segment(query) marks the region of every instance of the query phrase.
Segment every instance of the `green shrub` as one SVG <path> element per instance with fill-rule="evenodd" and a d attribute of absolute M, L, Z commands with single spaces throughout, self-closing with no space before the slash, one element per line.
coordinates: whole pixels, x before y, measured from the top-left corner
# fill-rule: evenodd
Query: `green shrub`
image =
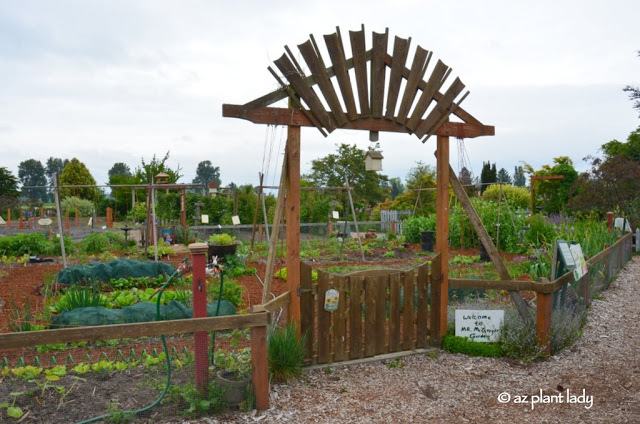
<path fill-rule="evenodd" d="M 76 243 L 74 239 L 70 236 L 65 235 L 64 240 L 65 250 L 66 254 L 75 254 L 78 250 L 78 243 Z M 50 255 L 57 256 L 62 256 L 59 237 L 54 237 L 50 242 L 48 252 Z"/>
<path fill-rule="evenodd" d="M 212 245 L 228 245 L 235 244 L 236 242 L 236 237 L 225 233 L 221 233 L 223 234 L 217 234 L 211 235 L 209 239 L 209 243 Z"/>
<path fill-rule="evenodd" d="M 539 214 L 536 214 L 529 217 L 526 221 L 529 227 L 525 234 L 526 241 L 535 248 L 539 248 L 545 245 L 553 244 L 556 237 L 556 232 L 552 224 L 550 224 L 544 216 Z"/>
<path fill-rule="evenodd" d="M 4 237 L 0 237 L 0 255 L 13 256 L 21 256 L 26 254 L 31 255 L 38 255 L 46 253 L 49 247 L 49 241 L 45 235 L 41 233 L 30 233 L 26 234 L 16 234 L 12 236 Z"/>
<path fill-rule="evenodd" d="M 461 353 L 472 356 L 493 357 L 499 357 L 503 356 L 503 352 L 499 343 L 493 343 L 475 342 L 464 337 L 454 336 L 456 335 L 448 334 L 442 337 L 443 348 L 452 353 Z"/>
<path fill-rule="evenodd" d="M 102 233 L 92 233 L 84 238 L 80 243 L 82 252 L 89 254 L 99 254 L 104 252 L 110 249 L 111 244 L 108 237 Z"/>
<path fill-rule="evenodd" d="M 407 242 L 412 243 L 419 243 L 421 240 L 421 233 L 424 231 L 435 231 L 436 217 L 434 213 L 428 216 L 413 216 L 403 221 L 403 234 Z"/>
<path fill-rule="evenodd" d="M 95 207 L 93 202 L 88 200 L 79 198 L 80 197 L 70 196 L 72 197 L 67 197 L 61 200 L 61 208 L 63 213 L 69 212 L 71 216 L 74 216 L 75 210 L 78 209 L 79 216 L 92 216 Z"/>
<path fill-rule="evenodd" d="M 55 304 L 50 307 L 51 312 L 58 313 L 66 310 L 70 311 L 77 308 L 84 307 L 95 307 L 97 306 L 108 307 L 108 298 L 100 293 L 97 283 L 89 287 L 77 285 L 70 286 L 67 290 L 65 294 L 61 296 Z"/>
<path fill-rule="evenodd" d="M 504 202 L 504 198 L 506 198 L 510 208 L 515 209 L 527 209 L 530 204 L 530 193 L 528 189 L 524 187 L 519 187 L 508 185 L 502 185 L 502 191 L 499 184 L 492 184 L 482 194 L 483 199 L 498 203 L 500 198 L 501 190 L 503 197 L 501 201 Z"/>
<path fill-rule="evenodd" d="M 268 365 L 270 374 L 273 381 L 280 382 L 287 382 L 292 378 L 300 376 L 302 369 L 303 360 L 306 354 L 306 334 L 299 337 L 296 323 L 291 322 L 284 327 L 275 329 L 271 329 L 268 340 Z"/>

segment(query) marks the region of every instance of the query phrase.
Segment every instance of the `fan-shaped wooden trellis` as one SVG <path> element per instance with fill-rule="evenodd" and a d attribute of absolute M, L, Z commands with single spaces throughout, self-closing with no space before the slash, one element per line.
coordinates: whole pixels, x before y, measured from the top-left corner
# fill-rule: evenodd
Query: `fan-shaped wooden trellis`
<path fill-rule="evenodd" d="M 484 125 L 460 106 L 468 92 L 456 100 L 466 87 L 459 78 L 455 79 L 444 92 L 440 92 L 452 70 L 439 59 L 427 74 L 433 53 L 417 46 L 410 70 L 406 66 L 411 40 L 395 37 L 392 56 L 387 51 L 389 34 L 372 32 L 372 47 L 366 50 L 364 26 L 360 31 L 349 31 L 352 57 L 347 59 L 339 27 L 335 33 L 323 37 L 333 66 L 327 67 L 313 35 L 298 48 L 311 74 L 307 76 L 289 48 L 285 47 L 286 53 L 273 62 L 290 84 L 285 84 L 281 77 L 269 66 L 270 71 L 281 85 L 280 89 L 242 105 L 223 105 L 223 116 L 246 119 L 255 123 L 303 126 L 316 126 L 324 136 L 338 128 L 412 133 L 426 141 L 433 134 L 466 138 L 494 134 L 494 127 Z M 267 107 L 288 97 L 296 109 Z M 447 122 L 451 114 L 456 116 L 463 122 Z M 351 78 L 350 71 L 355 75 L 355 85 Z M 403 79 L 405 83 L 401 92 Z"/>

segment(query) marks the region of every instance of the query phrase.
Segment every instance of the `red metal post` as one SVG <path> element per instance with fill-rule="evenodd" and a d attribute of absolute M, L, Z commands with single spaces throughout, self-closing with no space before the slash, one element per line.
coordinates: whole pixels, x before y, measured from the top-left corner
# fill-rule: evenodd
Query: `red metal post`
<path fill-rule="evenodd" d="M 193 318 L 207 317 L 206 286 L 206 272 L 205 274 L 206 260 L 205 255 L 209 249 L 206 243 L 195 243 L 188 245 L 192 256 L 193 272 Z M 195 372 L 195 383 L 197 390 L 204 394 L 208 387 L 208 341 L 207 332 L 194 332 Z"/>

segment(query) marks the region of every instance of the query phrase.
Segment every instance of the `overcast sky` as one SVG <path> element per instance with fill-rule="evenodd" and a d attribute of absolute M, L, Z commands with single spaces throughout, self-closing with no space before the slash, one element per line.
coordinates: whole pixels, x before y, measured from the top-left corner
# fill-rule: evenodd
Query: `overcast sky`
<path fill-rule="evenodd" d="M 391 37 L 413 38 L 409 63 L 418 44 L 453 68 L 452 77 L 459 76 L 471 92 L 462 106 L 485 124 L 496 126 L 496 136 L 464 140 L 463 144 L 452 139 L 452 166 L 459 170 L 459 153 L 463 147 L 473 173 L 479 176 L 483 161 L 489 160 L 510 171 L 523 160 L 537 169 L 558 156 L 570 156 L 578 169 L 585 169 L 584 156 L 597 154 L 600 145 L 614 138 L 623 141 L 640 123 L 638 115 L 622 89 L 627 84 L 640 85 L 639 31 L 640 1 L 576 1 L 376 1 L 157 1 L 53 1 L 0 0 L 0 164 L 16 174 L 19 162 L 33 158 L 45 162 L 48 157 L 77 158 L 86 164 L 99 184 L 107 182 L 107 172 L 115 162 L 126 162 L 133 170 L 141 161 L 170 152 L 169 167 L 182 167 L 182 182 L 192 182 L 198 162 L 208 160 L 220 168 L 223 183 L 257 184 L 259 171 L 266 172 L 268 184 L 277 183 L 285 130 L 220 116 L 223 103 L 242 104 L 278 88 L 267 67 L 284 52 L 284 44 L 295 50 L 312 32 L 324 50 L 322 36 L 340 27 L 344 37 L 364 23 L 369 49 L 372 31 L 383 32 L 388 26 Z M 414 135 L 380 134 L 384 174 L 404 179 L 417 159 L 434 165 L 435 138 L 423 145 Z M 367 132 L 338 130 L 325 139 L 315 128 L 302 129 L 302 172 L 308 172 L 311 161 L 336 151 L 336 143 L 355 143 L 364 150 L 370 145 Z"/>

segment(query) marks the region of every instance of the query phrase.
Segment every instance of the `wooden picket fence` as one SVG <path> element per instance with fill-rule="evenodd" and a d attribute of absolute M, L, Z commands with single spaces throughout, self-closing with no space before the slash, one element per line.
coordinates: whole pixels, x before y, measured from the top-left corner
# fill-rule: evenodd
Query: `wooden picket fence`
<path fill-rule="evenodd" d="M 378 355 L 427 347 L 429 334 L 429 293 L 432 280 L 427 263 L 408 271 L 392 269 L 360 271 L 345 275 L 330 274 L 319 270 L 317 282 L 312 282 L 312 270 L 308 264 L 302 263 L 301 268 L 300 300 L 301 304 L 301 332 L 307 334 L 307 363 L 322 364 L 371 357 Z M 326 292 L 333 288 L 339 292 L 338 310 L 332 312 L 325 311 L 324 305 Z"/>

